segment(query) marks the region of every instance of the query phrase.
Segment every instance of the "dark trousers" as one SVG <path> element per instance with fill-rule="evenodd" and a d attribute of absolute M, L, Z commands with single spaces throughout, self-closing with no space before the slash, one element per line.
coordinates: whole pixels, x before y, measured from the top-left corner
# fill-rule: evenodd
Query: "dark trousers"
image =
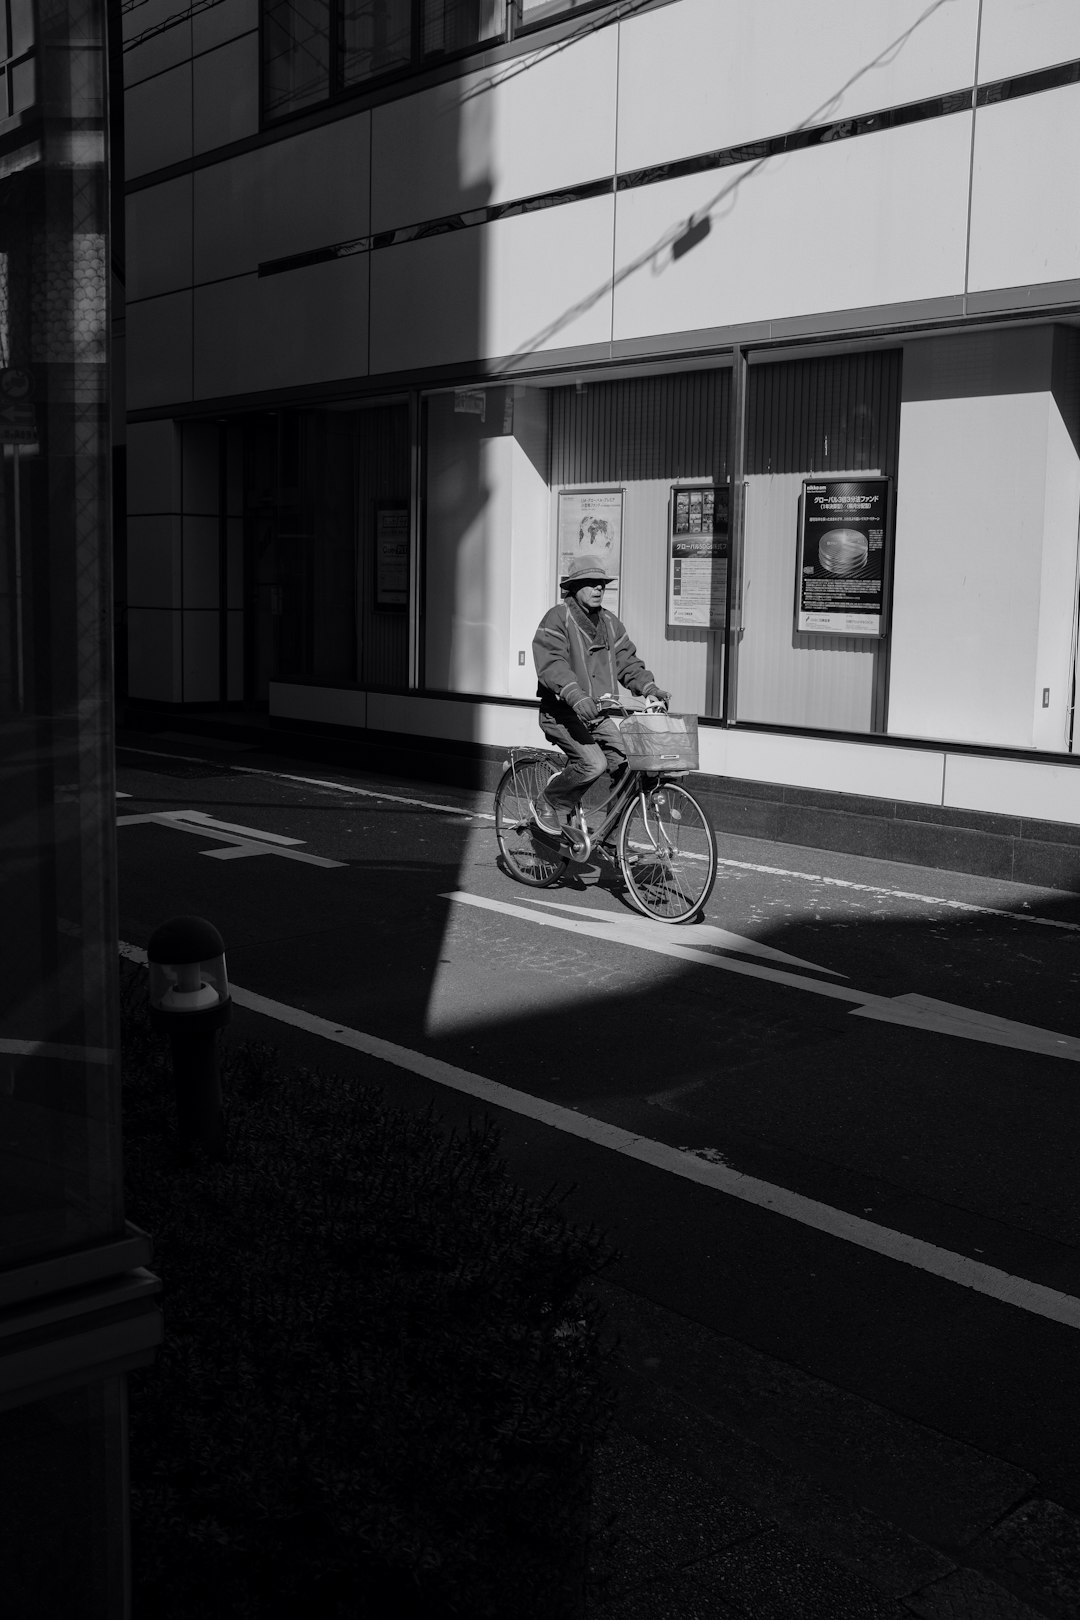
<path fill-rule="evenodd" d="M 542 714 L 540 723 L 546 737 L 567 753 L 568 765 L 550 781 L 544 792 L 544 796 L 559 820 L 568 819 L 587 787 L 594 782 L 608 769 L 613 775 L 625 764 L 626 754 L 616 724 L 606 717 L 590 729 L 574 715 L 565 725 Z"/>

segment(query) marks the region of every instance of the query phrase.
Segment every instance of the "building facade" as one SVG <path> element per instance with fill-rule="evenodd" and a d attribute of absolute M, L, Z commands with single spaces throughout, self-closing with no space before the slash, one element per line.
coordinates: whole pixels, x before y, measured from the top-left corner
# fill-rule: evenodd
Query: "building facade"
<path fill-rule="evenodd" d="M 1071 0 L 620 0 L 620 4 L 546 0 L 153 0 L 125 9 L 128 695 L 159 705 L 265 704 L 273 720 L 492 749 L 538 739 L 530 642 L 568 551 L 604 548 L 620 576 L 611 598 L 677 709 L 700 715 L 702 771 L 750 785 L 1080 826 L 1075 715 L 1080 495 L 1080 8 Z"/>

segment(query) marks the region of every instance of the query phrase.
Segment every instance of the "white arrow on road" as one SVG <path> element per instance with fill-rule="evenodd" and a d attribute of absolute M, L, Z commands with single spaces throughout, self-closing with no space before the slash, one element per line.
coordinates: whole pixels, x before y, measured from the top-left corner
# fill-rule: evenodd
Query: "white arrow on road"
<path fill-rule="evenodd" d="M 118 826 L 156 823 L 217 841 L 229 847 L 199 851 L 210 858 L 228 860 L 260 855 L 273 855 L 325 868 L 341 867 L 347 863 L 309 854 L 295 847 L 304 841 L 216 820 L 202 811 L 182 810 L 128 815 L 116 818 Z"/>
<path fill-rule="evenodd" d="M 681 929 L 625 916 L 608 921 L 608 915 L 570 905 L 574 917 L 563 917 L 457 890 L 442 897 L 452 901 L 513 916 L 540 926 L 551 927 L 692 962 L 718 970 L 751 977 L 849 1003 L 853 1014 L 922 1030 L 1080 1062 L 1080 1039 L 914 994 L 891 998 L 751 962 L 680 942 Z M 705 940 L 714 932 L 732 941 L 721 948 L 746 953 L 754 943 L 723 931 L 695 927 L 682 936 Z M 805 964 L 818 973 L 829 971 L 812 964 Z"/>

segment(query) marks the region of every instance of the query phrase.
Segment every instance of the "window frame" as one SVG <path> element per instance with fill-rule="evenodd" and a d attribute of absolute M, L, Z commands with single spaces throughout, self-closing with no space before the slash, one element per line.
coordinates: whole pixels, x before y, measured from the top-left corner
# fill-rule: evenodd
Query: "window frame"
<path fill-rule="evenodd" d="M 569 10 L 547 14 L 532 22 L 522 20 L 521 0 L 506 0 L 502 30 L 459 50 L 423 56 L 421 48 L 423 32 L 423 0 L 411 0 L 411 56 L 407 65 L 394 67 L 351 84 L 344 84 L 344 52 L 342 46 L 342 0 L 326 0 L 329 26 L 329 88 L 326 97 L 278 110 L 269 108 L 267 92 L 267 0 L 259 0 L 259 78 L 260 128 L 270 130 L 365 97 L 399 88 L 406 94 L 427 76 L 513 44 L 517 38 L 533 41 L 546 29 L 568 30 L 580 19 L 610 10 L 614 22 L 623 14 L 615 0 L 585 0 L 579 4 L 565 0 Z M 650 0 L 645 0 L 641 9 L 651 9 Z"/>

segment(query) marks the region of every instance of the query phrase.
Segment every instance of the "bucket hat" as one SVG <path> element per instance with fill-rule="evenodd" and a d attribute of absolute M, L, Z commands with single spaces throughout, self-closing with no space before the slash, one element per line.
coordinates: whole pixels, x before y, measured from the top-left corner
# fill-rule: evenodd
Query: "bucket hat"
<path fill-rule="evenodd" d="M 572 559 L 565 569 L 560 579 L 560 588 L 569 587 L 574 588 L 586 582 L 597 582 L 612 583 L 618 576 L 610 572 L 597 554 L 583 554 Z"/>

